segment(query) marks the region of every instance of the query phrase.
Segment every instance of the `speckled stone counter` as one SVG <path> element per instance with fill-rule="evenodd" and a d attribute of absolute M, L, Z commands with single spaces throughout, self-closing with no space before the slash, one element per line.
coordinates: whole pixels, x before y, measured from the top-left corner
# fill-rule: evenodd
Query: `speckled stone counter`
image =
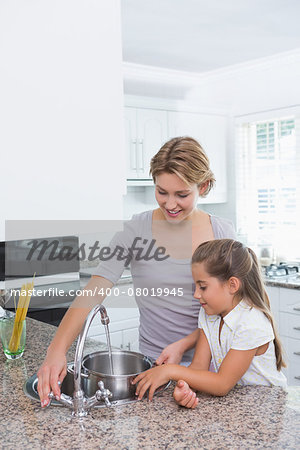
<path fill-rule="evenodd" d="M 266 286 L 279 287 L 290 289 L 300 290 L 300 279 L 299 277 L 295 278 L 289 278 L 282 277 L 284 278 L 272 279 L 265 279 L 265 284 Z"/>
<path fill-rule="evenodd" d="M 27 346 L 23 358 L 17 361 L 7 361 L 3 353 L 0 354 L 0 371 L 1 375 L 0 394 L 0 446 L 4 449 L 130 449 L 189 449 L 193 448 L 214 449 L 232 448 L 237 449 L 253 448 L 292 449 L 300 448 L 300 388 L 290 388 L 287 394 L 279 388 L 253 387 L 235 388 L 226 397 L 220 398 L 199 394 L 199 405 L 194 411 L 177 406 L 171 397 L 172 389 L 168 389 L 150 403 L 146 400 L 109 409 L 105 408 L 94 410 L 85 419 L 73 419 L 68 408 L 53 406 L 42 411 L 38 403 L 26 397 L 23 392 L 23 385 L 26 379 L 36 372 L 43 359 L 47 347 L 55 331 L 54 327 L 27 318 Z M 72 360 L 74 352 L 73 345 L 67 359 Z M 87 350 L 97 350 L 92 345 Z"/>

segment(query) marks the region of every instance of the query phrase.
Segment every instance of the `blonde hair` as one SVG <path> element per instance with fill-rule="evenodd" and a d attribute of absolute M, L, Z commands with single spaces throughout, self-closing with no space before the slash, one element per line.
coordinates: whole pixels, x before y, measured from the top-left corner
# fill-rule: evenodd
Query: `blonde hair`
<path fill-rule="evenodd" d="M 203 198 L 209 193 L 215 182 L 214 175 L 209 166 L 209 159 L 201 146 L 195 139 L 185 136 L 183 137 L 177 137 L 173 138 L 164 144 L 155 156 L 151 159 L 150 168 L 150 172 L 155 183 L 155 177 L 164 172 L 177 175 L 182 180 L 189 185 L 195 183 L 199 186 L 203 184 L 207 183 L 207 187 L 201 195 Z"/>
<path fill-rule="evenodd" d="M 200 263 L 204 263 L 207 273 L 211 276 L 217 278 L 222 282 L 228 281 L 232 277 L 237 277 L 240 281 L 240 288 L 236 295 L 239 300 L 243 298 L 250 306 L 258 309 L 263 312 L 270 322 L 274 332 L 274 341 L 277 371 L 286 366 L 282 355 L 283 351 L 279 336 L 277 332 L 270 306 L 270 302 L 267 294 L 265 290 L 257 258 L 254 252 L 239 242 L 231 239 L 218 239 L 200 244 L 192 256 L 192 264 Z"/>

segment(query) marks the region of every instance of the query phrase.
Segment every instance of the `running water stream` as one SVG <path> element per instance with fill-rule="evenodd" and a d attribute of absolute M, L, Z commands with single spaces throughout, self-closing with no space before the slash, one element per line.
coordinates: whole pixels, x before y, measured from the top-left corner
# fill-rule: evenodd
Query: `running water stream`
<path fill-rule="evenodd" d="M 110 371 L 110 375 L 114 375 L 113 361 L 112 354 L 111 342 L 110 338 L 109 327 L 107 323 L 106 325 L 104 325 L 106 336 L 108 351 L 109 359 Z"/>

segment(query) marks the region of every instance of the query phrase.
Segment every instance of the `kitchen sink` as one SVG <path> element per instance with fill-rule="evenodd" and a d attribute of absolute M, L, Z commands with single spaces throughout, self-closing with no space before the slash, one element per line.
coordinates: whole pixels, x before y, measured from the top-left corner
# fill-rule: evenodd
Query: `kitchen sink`
<path fill-rule="evenodd" d="M 37 374 L 34 374 L 24 383 L 23 390 L 26 395 L 33 400 L 40 402 L 39 396 L 37 391 L 37 387 L 38 383 Z M 63 381 L 61 388 L 61 392 L 73 398 L 74 388 L 74 375 L 68 371 L 67 374 Z M 127 400 L 120 400 L 111 402 L 112 406 L 118 406 L 116 405 L 131 403 L 137 400 L 131 400 L 125 399 Z M 89 385 L 86 385 L 83 381 L 83 389 L 84 393 L 87 397 L 91 397 L 95 392 L 90 392 Z M 53 399 L 50 405 L 59 406 L 65 406 L 57 400 Z M 105 403 L 98 403 L 100 404 L 93 407 L 95 408 L 101 408 L 106 407 Z"/>
<path fill-rule="evenodd" d="M 39 396 L 37 391 L 37 387 L 38 383 L 37 374 L 35 374 L 26 380 L 23 386 L 23 390 L 26 396 L 35 401 L 40 402 Z M 65 377 L 61 386 L 61 392 L 73 398 L 74 388 L 74 374 L 68 371 L 66 377 Z M 94 395 L 95 391 L 91 388 L 91 384 L 86 382 L 86 381 L 83 377 L 82 382 L 82 388 L 84 392 L 85 396 L 90 397 Z M 113 401 L 111 401 L 111 405 L 116 406 L 135 402 L 138 400 L 136 399 L 124 399 Z M 162 386 L 156 390 L 155 395 L 157 395 L 163 391 L 168 388 L 171 382 L 169 381 L 168 383 Z M 64 406 L 58 400 L 52 399 L 51 405 L 60 406 Z M 99 405 L 95 405 L 94 408 L 101 408 L 106 407 L 104 403 L 99 403 Z M 68 367 L 71 368 L 74 364 L 69 364 Z"/>

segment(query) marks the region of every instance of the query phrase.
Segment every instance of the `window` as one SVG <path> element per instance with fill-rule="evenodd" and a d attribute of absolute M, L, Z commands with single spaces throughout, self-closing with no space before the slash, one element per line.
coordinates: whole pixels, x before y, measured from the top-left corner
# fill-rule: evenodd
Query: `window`
<path fill-rule="evenodd" d="M 261 122 L 254 122 L 238 126 L 237 141 L 237 206 L 238 234 L 243 235 L 249 246 L 257 247 L 272 246 L 276 255 L 288 260 L 300 259 L 300 149 L 299 140 L 300 120 L 293 118 L 283 118 Z"/>

